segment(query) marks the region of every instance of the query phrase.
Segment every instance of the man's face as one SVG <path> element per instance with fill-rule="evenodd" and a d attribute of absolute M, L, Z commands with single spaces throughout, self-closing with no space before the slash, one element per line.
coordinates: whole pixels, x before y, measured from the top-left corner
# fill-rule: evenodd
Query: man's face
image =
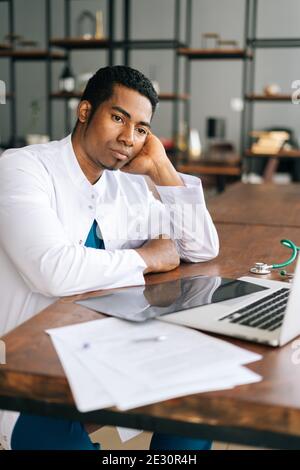
<path fill-rule="evenodd" d="M 120 85 L 115 85 L 112 97 L 100 105 L 83 131 L 81 145 L 87 160 L 86 163 L 97 172 L 104 169 L 116 170 L 125 165 L 140 152 L 145 142 L 150 126 L 150 122 L 152 115 L 152 107 L 150 102 L 147 98 L 136 91 Z M 90 105 L 86 101 L 84 105 Z"/>

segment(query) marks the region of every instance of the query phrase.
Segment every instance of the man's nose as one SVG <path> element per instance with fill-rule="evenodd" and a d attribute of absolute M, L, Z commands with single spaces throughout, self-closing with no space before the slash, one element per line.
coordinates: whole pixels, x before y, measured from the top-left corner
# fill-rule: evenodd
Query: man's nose
<path fill-rule="evenodd" d="M 123 127 L 119 135 L 118 140 L 127 146 L 131 147 L 132 145 L 133 147 L 134 139 L 134 126 L 132 126 L 128 125 Z"/>

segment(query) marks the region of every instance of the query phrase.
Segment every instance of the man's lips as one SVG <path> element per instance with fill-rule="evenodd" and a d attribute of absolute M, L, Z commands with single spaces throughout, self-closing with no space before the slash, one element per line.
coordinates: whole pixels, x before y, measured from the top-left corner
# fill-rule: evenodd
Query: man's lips
<path fill-rule="evenodd" d="M 127 161 L 129 159 L 129 155 L 125 153 L 122 151 L 111 149 L 112 152 L 115 158 L 121 161 Z"/>

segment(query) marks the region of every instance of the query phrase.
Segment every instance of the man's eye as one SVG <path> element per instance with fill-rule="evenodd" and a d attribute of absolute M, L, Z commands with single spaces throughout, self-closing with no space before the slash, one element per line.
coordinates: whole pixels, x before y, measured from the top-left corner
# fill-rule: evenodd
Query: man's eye
<path fill-rule="evenodd" d="M 148 134 L 147 133 L 147 131 L 143 128 L 138 128 L 137 130 L 139 134 L 144 135 Z"/>
<path fill-rule="evenodd" d="M 112 119 L 116 122 L 122 122 L 122 118 L 120 116 L 116 115 L 112 115 Z"/>

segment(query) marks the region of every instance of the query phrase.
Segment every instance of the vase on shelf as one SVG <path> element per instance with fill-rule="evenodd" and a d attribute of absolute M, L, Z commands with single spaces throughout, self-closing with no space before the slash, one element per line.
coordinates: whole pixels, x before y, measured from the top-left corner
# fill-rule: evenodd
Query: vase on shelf
<path fill-rule="evenodd" d="M 103 17 L 103 13 L 100 9 L 99 11 L 96 11 L 96 26 L 94 38 L 97 39 L 102 39 L 104 38 L 104 34 Z"/>
<path fill-rule="evenodd" d="M 188 154 L 188 159 L 191 161 L 197 161 L 200 159 L 201 155 L 201 149 L 202 151 L 200 137 L 199 133 L 197 129 L 190 129 L 189 137 Z"/>
<path fill-rule="evenodd" d="M 149 75 L 148 75 L 154 88 L 157 94 L 158 96 L 160 92 L 160 87 L 159 83 L 157 79 L 156 68 L 156 66 L 152 64 L 152 65 L 149 66 Z"/>
<path fill-rule="evenodd" d="M 201 48 L 204 49 L 216 49 L 217 47 L 217 41 L 218 41 L 220 37 L 218 33 L 209 32 L 207 33 L 203 33 L 201 37 Z"/>
<path fill-rule="evenodd" d="M 69 93 L 75 90 L 75 78 L 71 70 L 70 66 L 66 64 L 59 79 L 59 89 L 61 92 L 65 92 Z"/>
<path fill-rule="evenodd" d="M 237 49 L 238 47 L 238 42 L 235 40 L 227 40 L 219 39 L 217 42 L 217 44 L 218 48 L 223 49 Z"/>
<path fill-rule="evenodd" d="M 79 37 L 86 40 L 92 39 L 95 35 L 96 27 L 96 19 L 94 15 L 89 11 L 88 10 L 84 10 L 79 16 L 77 20 L 77 33 L 78 37 Z"/>
<path fill-rule="evenodd" d="M 188 148 L 188 127 L 186 122 L 184 121 L 180 121 L 179 125 L 178 134 L 176 138 L 176 146 L 179 152 L 183 154 L 187 152 Z"/>

